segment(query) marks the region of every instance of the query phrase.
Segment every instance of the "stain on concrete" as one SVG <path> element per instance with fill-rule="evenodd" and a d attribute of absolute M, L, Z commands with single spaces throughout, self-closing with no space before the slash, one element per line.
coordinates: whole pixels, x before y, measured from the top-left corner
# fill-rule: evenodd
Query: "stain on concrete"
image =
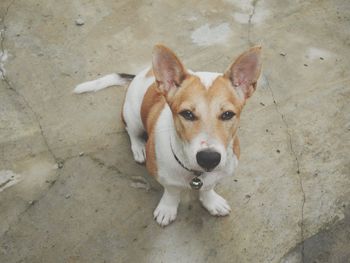
<path fill-rule="evenodd" d="M 345 263 L 349 262 L 350 256 L 350 207 L 348 206 L 345 211 L 345 217 L 341 220 L 334 219 L 335 223 L 330 223 L 326 224 L 314 235 L 308 238 L 289 251 L 286 256 L 282 258 L 281 262 L 286 263 L 292 262 L 329 263 L 334 262 L 341 263 Z"/>
<path fill-rule="evenodd" d="M 217 26 L 211 26 L 208 24 L 206 24 L 198 28 L 192 32 L 191 37 L 193 43 L 199 46 L 210 46 L 216 44 L 225 44 L 231 35 L 231 30 L 228 23 L 224 23 Z"/>
<path fill-rule="evenodd" d="M 331 58 L 335 54 L 331 54 L 333 53 L 329 51 L 324 49 L 313 47 L 309 47 L 307 51 L 305 57 L 310 59 L 313 60 L 317 59 L 318 60 L 322 60 Z"/>

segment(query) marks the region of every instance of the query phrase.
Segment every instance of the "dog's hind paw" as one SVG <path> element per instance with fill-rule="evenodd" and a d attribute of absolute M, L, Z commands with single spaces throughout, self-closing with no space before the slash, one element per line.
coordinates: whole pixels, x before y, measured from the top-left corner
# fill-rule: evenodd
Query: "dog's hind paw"
<path fill-rule="evenodd" d="M 145 144 L 143 143 L 139 143 L 139 142 L 137 143 L 132 143 L 132 146 L 131 146 L 134 158 L 136 162 L 140 163 L 144 163 L 146 159 L 146 155 Z"/>
<path fill-rule="evenodd" d="M 219 195 L 213 190 L 209 190 L 211 191 L 204 191 L 200 193 L 200 200 L 203 206 L 208 210 L 211 215 L 218 216 L 225 216 L 229 214 L 231 210 L 231 209 L 226 200 Z"/>

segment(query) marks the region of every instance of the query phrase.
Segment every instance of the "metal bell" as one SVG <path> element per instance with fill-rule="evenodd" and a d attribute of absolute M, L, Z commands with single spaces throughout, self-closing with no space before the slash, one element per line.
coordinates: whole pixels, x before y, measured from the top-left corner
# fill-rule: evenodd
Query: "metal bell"
<path fill-rule="evenodd" d="M 194 177 L 191 181 L 190 184 L 191 188 L 197 190 L 198 190 L 202 187 L 203 183 L 198 177 Z"/>

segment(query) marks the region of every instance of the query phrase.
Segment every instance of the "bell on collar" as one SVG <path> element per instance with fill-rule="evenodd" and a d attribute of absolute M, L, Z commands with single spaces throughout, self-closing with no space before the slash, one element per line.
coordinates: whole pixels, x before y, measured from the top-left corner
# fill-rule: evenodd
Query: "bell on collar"
<path fill-rule="evenodd" d="M 194 177 L 191 181 L 190 184 L 191 188 L 197 190 L 198 190 L 202 187 L 203 183 L 198 177 Z"/>

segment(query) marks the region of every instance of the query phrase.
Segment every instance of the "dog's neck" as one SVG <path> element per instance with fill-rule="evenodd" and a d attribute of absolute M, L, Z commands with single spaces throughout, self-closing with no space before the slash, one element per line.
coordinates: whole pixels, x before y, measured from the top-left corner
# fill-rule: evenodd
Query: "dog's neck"
<path fill-rule="evenodd" d="M 191 170 L 188 164 L 188 161 L 183 151 L 183 143 L 181 139 L 179 137 L 176 131 L 174 125 L 170 133 L 169 145 L 176 161 L 179 163 L 181 163 L 180 166 L 185 167 L 187 167 L 183 169 L 190 171 Z"/>

